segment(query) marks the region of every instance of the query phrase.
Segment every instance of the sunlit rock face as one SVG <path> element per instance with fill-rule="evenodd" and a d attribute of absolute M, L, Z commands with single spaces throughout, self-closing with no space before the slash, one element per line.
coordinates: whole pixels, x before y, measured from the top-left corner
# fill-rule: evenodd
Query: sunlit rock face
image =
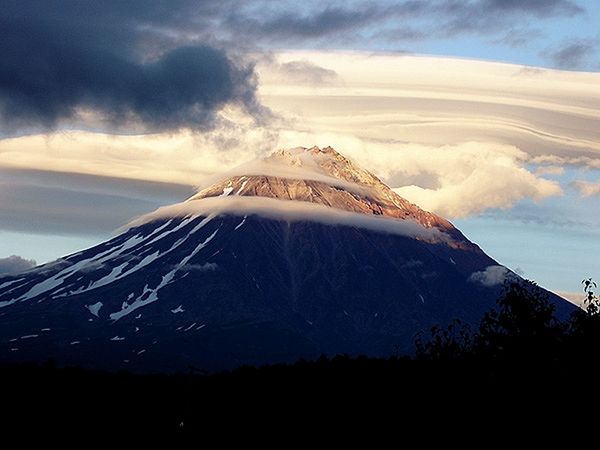
<path fill-rule="evenodd" d="M 128 229 L 107 242 L 20 274 L 0 278 L 0 358 L 5 361 L 44 361 L 51 358 L 59 364 L 118 370 L 155 371 L 181 371 L 193 367 L 210 371 L 250 364 L 274 363 L 341 353 L 387 356 L 395 352 L 411 354 L 416 334 L 436 324 L 445 324 L 456 318 L 474 322 L 493 305 L 505 277 L 516 277 L 468 240 L 445 219 L 425 211 L 398 196 L 373 175 L 329 147 L 321 149 L 314 147 L 284 150 L 220 176 L 188 200 L 134 220 Z M 566 313 L 570 306 L 554 297 L 560 312 Z"/>
<path fill-rule="evenodd" d="M 224 195 L 259 196 L 290 200 L 311 202 L 358 213 L 380 215 L 401 219 L 411 218 L 426 227 L 436 227 L 446 231 L 456 230 L 448 221 L 436 215 L 423 210 L 399 196 L 373 174 L 357 165 L 330 147 L 320 148 L 316 147 L 308 148 L 299 147 L 288 150 L 280 150 L 263 159 L 261 169 L 254 169 L 254 172 L 265 172 L 261 174 L 241 175 L 228 177 L 200 191 L 191 200 Z M 296 178 L 279 177 L 276 173 L 282 173 Z M 290 172 L 282 172 L 280 168 L 286 168 Z M 276 175 L 268 174 L 272 170 Z M 314 179 L 305 179 L 312 175 Z"/>

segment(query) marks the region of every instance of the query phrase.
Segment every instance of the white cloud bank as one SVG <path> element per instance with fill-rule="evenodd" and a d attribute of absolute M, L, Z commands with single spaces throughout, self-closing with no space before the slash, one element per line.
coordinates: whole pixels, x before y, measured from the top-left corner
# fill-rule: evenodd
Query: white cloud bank
<path fill-rule="evenodd" d="M 276 148 L 319 145 L 330 145 L 381 177 L 402 195 L 426 208 L 450 217 L 460 217 L 491 208 L 507 208 L 524 197 L 540 200 L 562 193 L 557 181 L 546 179 L 545 175 L 560 175 L 560 167 L 566 164 L 600 168 L 600 73 L 567 72 L 543 69 L 533 70 L 516 65 L 447 58 L 343 52 L 291 52 L 277 54 L 273 63 L 258 63 L 261 101 L 284 119 L 267 128 L 249 126 L 235 110 L 225 111 L 230 126 L 204 134 L 182 133 L 117 136 L 80 131 L 65 131 L 50 135 L 26 136 L 0 140 L 0 166 L 72 172 L 199 185 L 203 178 L 230 169 Z M 326 82 L 305 82 L 281 67 L 291 68 L 295 71 L 328 74 Z M 536 170 L 535 165 L 557 166 L 552 171 Z"/>
<path fill-rule="evenodd" d="M 402 154 L 408 170 L 398 169 L 398 173 L 415 176 L 420 174 L 429 173 L 435 177 L 438 186 L 430 188 L 413 185 L 405 186 L 394 189 L 398 194 L 428 210 L 436 212 L 446 217 L 463 217 L 477 213 L 489 208 L 510 208 L 518 199 L 529 198 L 537 201 L 562 194 L 562 190 L 558 182 L 538 177 L 522 166 L 528 157 L 524 152 L 513 146 L 472 142 L 460 145 L 431 148 L 407 147 Z"/>
<path fill-rule="evenodd" d="M 159 219 L 173 217 L 223 215 L 234 215 L 239 216 L 258 215 L 262 217 L 290 222 L 309 221 L 329 225 L 337 225 L 362 228 L 377 232 L 395 234 L 433 242 L 452 242 L 451 237 L 435 228 L 426 228 L 413 220 L 402 220 L 379 216 L 350 212 L 309 202 L 289 201 L 263 197 L 231 196 L 229 197 L 213 197 L 190 201 L 162 207 L 129 223 L 126 227 L 130 228 Z"/>

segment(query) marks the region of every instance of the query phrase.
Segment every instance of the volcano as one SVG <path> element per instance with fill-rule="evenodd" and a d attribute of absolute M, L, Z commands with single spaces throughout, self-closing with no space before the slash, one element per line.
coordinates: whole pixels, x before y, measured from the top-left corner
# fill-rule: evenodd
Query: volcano
<path fill-rule="evenodd" d="M 165 207 L 133 221 L 120 234 L 104 243 L 28 271 L 0 279 L 0 359 L 4 361 L 54 361 L 58 364 L 107 369 L 149 372 L 182 371 L 192 367 L 210 372 L 247 364 L 257 365 L 339 354 L 381 356 L 412 353 L 416 334 L 436 324 L 445 325 L 455 318 L 474 323 L 494 305 L 504 279 L 517 276 L 493 260 L 448 221 L 401 198 L 374 175 L 329 147 L 282 150 L 217 177 L 186 201 Z M 559 309 L 569 307 L 555 296 Z"/>

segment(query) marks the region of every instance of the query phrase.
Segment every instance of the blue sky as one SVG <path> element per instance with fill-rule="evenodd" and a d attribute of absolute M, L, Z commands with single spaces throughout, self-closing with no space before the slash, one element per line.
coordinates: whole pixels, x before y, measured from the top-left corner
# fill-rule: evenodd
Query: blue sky
<path fill-rule="evenodd" d="M 600 179 L 600 2 L 572 0 L 516 0 L 330 1 L 291 2 L 211 0 L 72 2 L 50 1 L 8 2 L 0 13 L 4 37 L 0 45 L 0 159 L 0 259 L 13 255 L 45 262 L 104 240 L 132 217 L 187 197 L 203 178 L 284 145 L 332 145 L 375 172 L 407 198 L 450 218 L 461 230 L 499 261 L 554 290 L 576 292 L 583 277 L 599 275 Z M 480 63 L 495 60 L 511 66 Z M 468 169 L 456 163 L 467 157 Z M 523 70 L 524 65 L 543 69 Z"/>

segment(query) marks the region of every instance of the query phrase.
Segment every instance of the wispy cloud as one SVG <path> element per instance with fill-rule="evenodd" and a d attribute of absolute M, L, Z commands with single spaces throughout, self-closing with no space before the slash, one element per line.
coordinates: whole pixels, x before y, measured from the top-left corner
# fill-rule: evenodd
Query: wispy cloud
<path fill-rule="evenodd" d="M 579 192 L 582 197 L 591 197 L 600 196 L 600 182 L 593 182 L 581 180 L 577 180 L 570 183 L 570 186 Z"/>
<path fill-rule="evenodd" d="M 563 69 L 577 69 L 588 68 L 591 66 L 590 62 L 597 49 L 590 40 L 576 40 L 563 43 L 560 47 L 548 52 L 548 54 L 555 67 Z"/>
<path fill-rule="evenodd" d="M 298 60 L 280 63 L 273 59 L 269 58 L 269 60 L 265 63 L 270 65 L 268 74 L 280 83 L 293 84 L 321 86 L 332 84 L 338 80 L 338 75 L 336 71 L 331 69 L 327 69 L 305 60 Z M 262 80 L 267 83 L 271 80 L 268 78 Z"/>
<path fill-rule="evenodd" d="M 459 1 L 451 0 L 381 1 L 328 2 L 324 7 L 320 2 L 309 2 L 302 8 L 297 8 L 292 12 L 280 3 L 275 6 L 266 2 L 248 2 L 245 6 L 230 13 L 224 25 L 237 30 L 259 42 L 271 42 L 275 39 L 288 43 L 296 44 L 300 41 L 310 41 L 325 47 L 351 41 L 356 43 L 375 37 L 398 41 L 424 40 L 444 36 L 471 33 L 494 35 L 507 32 L 518 24 L 526 24 L 531 17 L 540 20 L 555 17 L 571 17 L 584 13 L 584 9 L 575 2 L 568 0 L 535 0 L 531 1 L 491 0 Z M 399 21 L 418 23 L 418 28 L 397 27 Z"/>
<path fill-rule="evenodd" d="M 548 165 L 544 166 L 541 166 L 537 168 L 536 167 L 535 174 L 538 175 L 548 175 L 559 176 L 564 174 L 565 170 L 562 166 Z"/>

